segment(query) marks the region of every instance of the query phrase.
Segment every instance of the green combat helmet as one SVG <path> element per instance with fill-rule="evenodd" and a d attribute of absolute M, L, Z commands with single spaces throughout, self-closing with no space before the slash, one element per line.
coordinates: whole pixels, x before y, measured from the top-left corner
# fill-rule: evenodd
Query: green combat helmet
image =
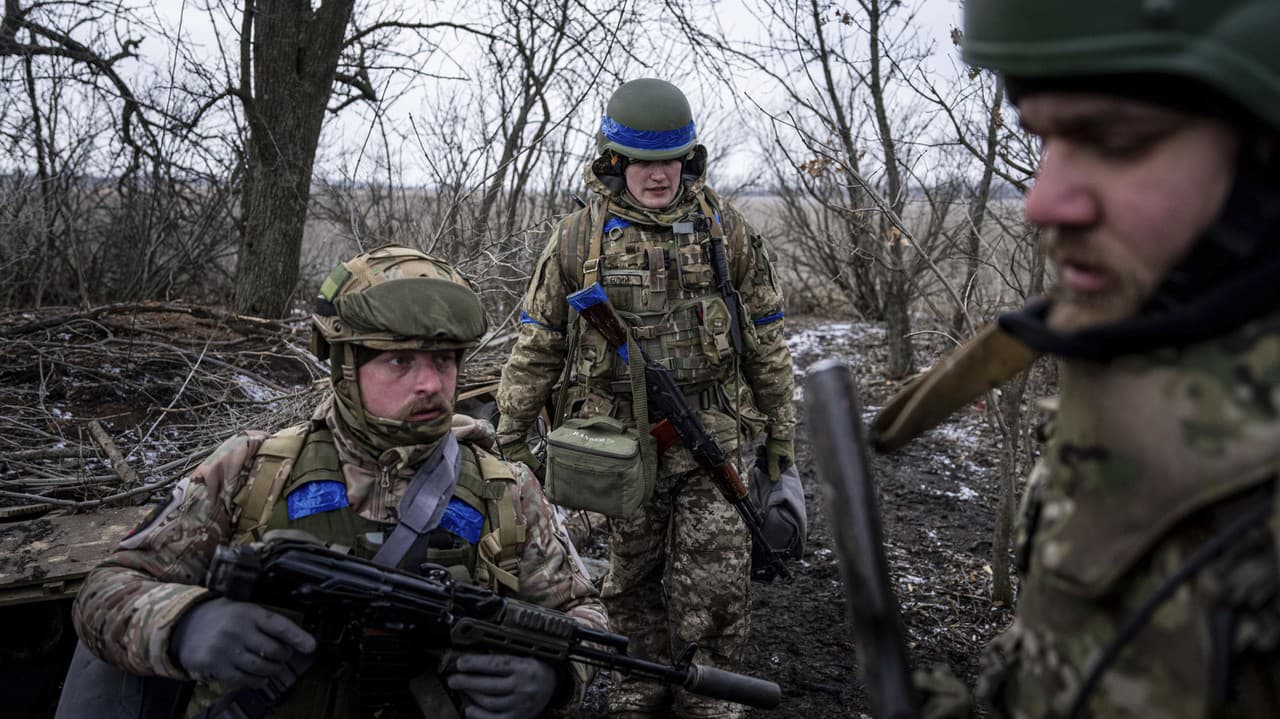
<path fill-rule="evenodd" d="M 971 64 L 995 70 L 1015 79 L 1057 79 L 1133 75 L 1160 75 L 1195 79 L 1250 111 L 1272 128 L 1280 128 L 1280 47 L 1273 32 L 1280 23 L 1280 3 L 1273 0 L 1074 0 L 1067 2 L 1036 0 L 966 0 L 965 9 L 964 59 Z"/>
<path fill-rule="evenodd" d="M 601 156 L 611 151 L 628 158 L 645 161 L 656 161 L 683 158 L 696 146 L 696 127 L 687 98 L 676 86 L 663 80 L 644 78 L 625 82 L 611 95 L 597 135 L 597 147 Z"/>
<path fill-rule="evenodd" d="M 369 415 L 363 408 L 356 373 L 361 357 L 358 348 L 380 351 L 400 349 L 461 352 L 476 345 L 488 325 L 474 285 L 445 261 L 407 247 L 386 245 L 339 263 L 323 282 L 312 316 L 312 351 L 320 360 L 330 360 L 332 384 L 339 417 L 358 441 L 377 453 L 393 447 L 428 443 L 444 435 L 451 421 L 451 413 L 425 424 Z"/>

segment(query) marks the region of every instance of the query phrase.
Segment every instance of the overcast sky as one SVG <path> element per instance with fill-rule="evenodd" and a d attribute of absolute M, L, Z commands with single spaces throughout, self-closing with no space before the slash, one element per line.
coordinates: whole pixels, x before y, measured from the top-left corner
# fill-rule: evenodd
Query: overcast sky
<path fill-rule="evenodd" d="M 725 143 L 725 114 L 742 111 L 759 113 L 754 104 L 769 105 L 767 83 L 755 82 L 751 77 L 738 77 L 733 87 L 670 76 L 686 91 L 695 107 L 695 115 L 709 134 L 703 138 Z M 924 66 L 939 78 L 955 77 L 960 63 L 950 32 L 960 24 L 960 0 L 916 0 L 918 11 L 913 28 L 922 47 L 932 48 Z M 168 27 L 182 27 L 192 44 L 213 60 L 218 54 L 218 45 L 208 11 L 210 0 L 157 0 L 156 12 Z M 357 112 L 347 111 L 328 122 L 318 170 L 326 173 L 325 164 L 358 150 L 369 136 L 369 123 Z M 431 38 L 441 44 L 441 50 L 430 57 L 431 69 L 440 75 L 464 78 L 471 72 L 467 55 L 475 45 L 474 37 L 442 30 Z M 717 0 L 709 5 L 723 34 L 750 40 L 762 32 L 760 24 L 746 9 L 743 0 Z M 421 119 L 424 106 L 438 94 L 431 82 L 460 82 L 418 79 L 409 94 L 400 97 L 388 111 L 403 125 L 413 116 Z M 431 19 L 468 22 L 484 0 L 463 6 L 448 2 L 425 3 Z M 740 175 L 749 159 L 736 152 L 719 169 L 722 174 Z M 579 109 L 582 125 L 593 123 L 601 111 L 600 100 L 591 100 Z M 151 62 L 162 66 L 168 60 L 157 55 L 166 49 L 162 43 L 144 42 L 142 51 L 149 54 Z M 658 18 L 653 21 L 653 33 L 676 33 Z M 647 59 L 651 68 L 662 68 L 661 60 Z M 413 4 L 426 0 L 406 0 L 405 7 L 418 8 Z M 219 22 L 226 28 L 237 22 L 239 18 Z M 840 9 L 839 2 L 826 7 L 833 13 Z M 663 75 L 660 71 L 639 74 Z"/>

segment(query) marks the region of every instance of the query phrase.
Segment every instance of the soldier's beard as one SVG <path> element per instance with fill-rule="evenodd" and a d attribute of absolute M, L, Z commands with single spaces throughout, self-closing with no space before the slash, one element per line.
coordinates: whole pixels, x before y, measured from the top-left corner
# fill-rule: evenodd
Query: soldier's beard
<path fill-rule="evenodd" d="M 1061 277 L 1065 263 L 1086 266 L 1104 277 L 1103 287 L 1095 290 L 1081 291 L 1061 282 L 1053 289 L 1046 322 L 1051 329 L 1058 332 L 1075 332 L 1114 324 L 1137 316 L 1154 291 L 1158 281 L 1157 272 L 1136 259 L 1119 244 L 1094 241 L 1074 235 L 1071 230 L 1048 228 L 1043 233 L 1043 250 Z"/>
<path fill-rule="evenodd" d="M 403 418 L 427 408 L 408 405 L 404 410 L 401 418 L 390 418 L 373 415 L 364 409 L 354 382 L 344 381 L 334 388 L 337 419 L 352 439 L 376 457 L 387 450 L 402 447 L 433 444 L 450 431 L 453 415 L 454 399 L 450 398 L 433 407 L 443 410 L 435 417 L 425 421 L 411 421 Z"/>

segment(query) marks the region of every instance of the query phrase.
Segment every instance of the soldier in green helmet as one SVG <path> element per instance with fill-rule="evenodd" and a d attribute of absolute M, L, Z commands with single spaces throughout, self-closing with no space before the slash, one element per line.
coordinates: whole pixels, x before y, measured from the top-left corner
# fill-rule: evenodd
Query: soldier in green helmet
<path fill-rule="evenodd" d="M 307 423 L 272 434 L 249 430 L 231 438 L 177 485 L 169 502 L 121 542 L 117 550 L 87 577 L 73 608 L 74 622 L 82 640 L 59 712 L 63 717 L 102 716 L 103 706 L 85 705 L 91 697 L 111 691 L 79 678 L 104 676 L 90 652 L 132 676 L 159 676 L 198 682 L 188 715 L 230 690 L 276 682 L 289 687 L 271 717 L 531 717 L 571 712 L 593 672 L 582 665 L 558 666 L 533 658 L 491 654 L 464 654 L 446 663 L 428 648 L 397 646 L 395 636 L 384 637 L 386 655 L 418 652 L 424 666 L 450 666 L 450 670 L 400 679 L 356 661 L 356 671 L 339 671 L 339 658 L 318 654 L 299 677 L 291 673 L 299 657 L 316 651 L 317 640 L 283 615 L 258 605 L 212 596 L 200 583 L 217 546 L 260 539 L 271 530 L 299 530 L 372 561 L 413 571 L 425 564 L 444 565 L 455 578 L 567 613 L 590 628 L 607 629 L 605 611 L 563 527 L 528 468 L 493 455 L 494 431 L 490 425 L 453 413 L 457 377 L 464 351 L 477 343 L 487 324 L 472 284 L 445 262 L 410 248 L 387 245 L 340 263 L 324 282 L 312 318 L 314 351 L 332 367 L 332 392 Z"/>
<path fill-rule="evenodd" d="M 622 84 L 609 99 L 597 136 L 599 155 L 583 174 L 595 197 L 587 206 L 559 221 L 540 257 L 522 305 L 519 339 L 504 370 L 498 396 L 500 441 L 508 457 L 539 465 L 524 442 L 526 432 L 550 399 L 554 426 L 571 419 L 610 418 L 632 428 L 646 420 L 632 416 L 636 388 L 626 363 L 607 347 L 606 339 L 571 311 L 567 296 L 599 283 L 641 350 L 668 368 L 698 417 L 734 457 L 763 431 L 755 472 L 756 487 L 767 494 L 777 486 L 799 487 L 793 464 L 794 411 L 792 365 L 783 334 L 783 306 L 769 246 L 732 205 L 716 195 L 706 183 L 707 150 L 697 142 L 696 125 L 687 99 L 677 87 L 659 79 L 637 79 Z M 631 514 L 611 517 L 610 567 L 601 592 L 616 630 L 632 636 L 635 655 L 669 661 L 694 641 L 702 661 L 731 671 L 742 661 L 748 628 L 751 540 L 744 525 L 685 448 L 675 444 L 658 456 L 650 495 Z M 740 708 L 646 682 L 622 678 L 609 693 L 612 717 L 738 717 Z M 795 521 L 780 521 L 779 545 L 797 548 L 804 532 Z M 723 249 L 731 293 L 718 290 L 713 244 Z M 779 502 L 766 501 L 772 518 L 783 517 Z M 559 481 L 552 463 L 548 487 Z"/>
<path fill-rule="evenodd" d="M 1026 217 L 1043 229 L 1044 249 L 1058 280 L 1048 297 L 1000 320 L 1001 329 L 1061 362 L 1060 409 L 1024 498 L 1017 548 L 1023 576 L 1015 621 L 992 647 L 980 692 L 1000 717 L 1280 717 L 1280 572 L 1276 552 L 1280 512 L 1275 485 L 1280 465 L 1280 91 L 1280 1 L 1252 0 L 966 0 L 964 50 L 968 62 L 1003 74 L 1024 126 L 1044 141 L 1038 177 L 1026 198 Z"/>

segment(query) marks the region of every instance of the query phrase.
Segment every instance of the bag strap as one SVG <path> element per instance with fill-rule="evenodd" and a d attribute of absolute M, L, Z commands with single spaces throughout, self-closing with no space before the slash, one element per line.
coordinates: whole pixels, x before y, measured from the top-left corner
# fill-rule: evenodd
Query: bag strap
<path fill-rule="evenodd" d="M 598 280 L 600 260 L 602 253 L 603 228 L 608 216 L 609 203 L 607 199 L 592 204 L 591 227 L 587 240 L 588 250 L 588 259 L 576 267 L 573 276 L 579 280 L 579 290 Z M 572 317 L 567 324 L 568 340 L 565 365 L 556 397 L 551 420 L 552 430 L 560 426 L 567 417 L 567 397 L 579 340 L 579 321 L 576 311 L 571 309 Z M 581 223 L 575 222 L 566 231 L 574 232 Z M 570 244 L 575 248 L 583 244 L 576 239 Z"/>
<path fill-rule="evenodd" d="M 261 539 L 261 531 L 268 523 L 279 495 L 290 473 L 280 471 L 286 462 L 292 465 L 299 455 L 310 430 L 311 423 L 307 422 L 280 430 L 263 441 L 256 454 L 254 469 L 246 483 L 232 501 L 242 510 L 232 533 L 234 543 Z"/>
<path fill-rule="evenodd" d="M 504 587 L 513 592 L 519 592 L 519 563 L 521 548 L 527 537 L 527 525 L 518 523 L 516 512 L 515 476 L 503 461 L 474 447 L 470 447 L 476 460 L 483 481 L 499 483 L 503 490 L 500 496 L 494 498 L 486 497 L 484 501 L 491 531 L 483 536 L 477 544 L 477 580 L 494 588 Z"/>

